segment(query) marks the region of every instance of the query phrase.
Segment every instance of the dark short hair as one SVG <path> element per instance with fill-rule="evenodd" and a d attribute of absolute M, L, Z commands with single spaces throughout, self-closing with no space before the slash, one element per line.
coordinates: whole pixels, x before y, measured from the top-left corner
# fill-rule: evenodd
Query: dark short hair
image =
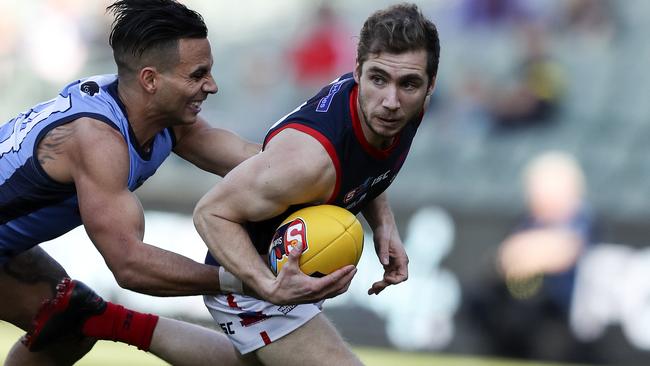
<path fill-rule="evenodd" d="M 120 74 L 136 71 L 147 63 L 155 63 L 158 67 L 165 68 L 175 65 L 178 61 L 178 40 L 185 38 L 207 38 L 207 28 L 201 15 L 174 0 L 120 0 L 107 7 L 107 11 L 114 14 L 115 18 L 113 22 L 109 38 L 109 43 L 113 49 L 114 58 Z"/>
<path fill-rule="evenodd" d="M 370 54 L 378 54 L 385 52 L 398 54 L 423 49 L 427 51 L 427 73 L 430 79 L 436 76 L 438 68 L 440 49 L 438 33 L 435 25 L 423 15 L 416 4 L 402 3 L 375 12 L 366 20 L 361 30 L 357 50 L 357 59 L 360 69 Z"/>

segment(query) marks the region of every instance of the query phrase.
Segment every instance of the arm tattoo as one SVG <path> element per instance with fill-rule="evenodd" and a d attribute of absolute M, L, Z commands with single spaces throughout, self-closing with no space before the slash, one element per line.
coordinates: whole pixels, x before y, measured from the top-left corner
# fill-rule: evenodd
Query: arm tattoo
<path fill-rule="evenodd" d="M 74 132 L 74 127 L 66 124 L 55 128 L 46 135 L 40 143 L 37 152 L 37 158 L 42 167 L 49 161 L 54 160 L 59 156 L 64 152 L 63 144 L 71 137 Z"/>

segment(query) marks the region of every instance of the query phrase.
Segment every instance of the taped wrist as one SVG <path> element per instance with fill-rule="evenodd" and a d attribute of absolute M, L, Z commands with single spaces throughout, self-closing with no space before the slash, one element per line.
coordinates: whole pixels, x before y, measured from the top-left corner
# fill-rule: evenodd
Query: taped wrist
<path fill-rule="evenodd" d="M 229 272 L 221 265 L 219 268 L 219 280 L 220 288 L 221 292 L 226 293 L 236 293 L 243 294 L 243 285 L 242 281 Z"/>

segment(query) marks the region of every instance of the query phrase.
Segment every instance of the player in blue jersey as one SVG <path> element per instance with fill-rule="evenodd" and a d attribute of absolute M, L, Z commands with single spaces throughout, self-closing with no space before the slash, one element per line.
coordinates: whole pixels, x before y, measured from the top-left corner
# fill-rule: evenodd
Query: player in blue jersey
<path fill-rule="evenodd" d="M 213 62 L 205 24 L 199 14 L 172 0 L 124 0 L 116 2 L 107 9 L 116 15 L 109 38 L 117 66 L 117 75 L 92 76 L 69 84 L 53 99 L 36 106 L 0 126 L 0 291 L 8 301 L 0 301 L 0 318 L 30 332 L 24 344 L 16 343 L 5 361 L 11 365 L 46 364 L 72 364 L 88 351 L 96 339 L 110 339 L 125 342 L 153 352 L 173 364 L 198 364 L 217 357 L 225 363 L 237 362 L 239 356 L 221 333 L 149 314 L 142 314 L 103 300 L 80 282 L 68 280 L 64 269 L 38 245 L 82 224 L 121 287 L 157 296 L 215 294 L 229 286 L 228 275 L 215 268 L 143 242 L 143 210 L 133 191 L 151 176 L 172 151 L 204 170 L 223 175 L 245 159 L 259 151 L 259 145 L 250 143 L 225 130 L 213 128 L 198 115 L 203 101 L 218 90 L 211 73 Z M 342 271 L 330 278 L 314 280 L 287 274 L 273 285 L 277 291 L 266 300 L 294 302 L 337 295 L 349 282 L 354 273 Z M 311 294 L 295 291 L 292 283 L 308 284 L 313 290 Z"/>
<path fill-rule="evenodd" d="M 367 19 L 360 33 L 356 66 L 353 73 L 342 76 L 271 127 L 264 141 L 263 151 L 235 168 L 198 203 L 194 216 L 195 225 L 209 248 L 207 263 L 220 264 L 264 298 L 273 289 L 274 275 L 259 255 L 267 253 L 274 230 L 286 214 L 304 205 L 333 204 L 364 215 L 373 230 L 376 254 L 384 268 L 384 277 L 372 284 L 367 294 L 379 294 L 388 286 L 405 281 L 408 276 L 408 261 L 385 191 L 403 165 L 435 84 L 439 57 L 439 41 L 436 27 L 413 4 L 400 4 L 376 12 Z M 237 293 L 203 297 L 212 315 L 242 354 L 254 353 L 262 363 L 277 365 L 351 365 L 360 363 L 331 324 L 320 311 L 320 303 L 280 306 Z"/>

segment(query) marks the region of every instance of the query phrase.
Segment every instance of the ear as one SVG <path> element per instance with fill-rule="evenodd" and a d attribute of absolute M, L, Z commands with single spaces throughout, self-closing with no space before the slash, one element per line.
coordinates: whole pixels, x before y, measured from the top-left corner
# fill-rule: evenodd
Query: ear
<path fill-rule="evenodd" d="M 436 78 L 434 76 L 431 80 L 431 81 L 427 90 L 425 99 L 424 100 L 423 108 L 423 112 L 426 112 L 430 104 L 431 97 L 433 92 L 435 89 Z"/>
<path fill-rule="evenodd" d="M 359 84 L 361 74 L 360 67 L 359 63 L 357 61 L 353 72 L 353 76 L 356 83 Z"/>
<path fill-rule="evenodd" d="M 157 87 L 158 71 L 153 67 L 146 67 L 141 69 L 139 75 L 139 82 L 142 87 L 146 92 L 151 94 L 155 93 Z"/>
<path fill-rule="evenodd" d="M 431 81 L 427 90 L 427 97 L 430 97 L 435 89 L 436 81 L 436 76 L 432 77 Z"/>

